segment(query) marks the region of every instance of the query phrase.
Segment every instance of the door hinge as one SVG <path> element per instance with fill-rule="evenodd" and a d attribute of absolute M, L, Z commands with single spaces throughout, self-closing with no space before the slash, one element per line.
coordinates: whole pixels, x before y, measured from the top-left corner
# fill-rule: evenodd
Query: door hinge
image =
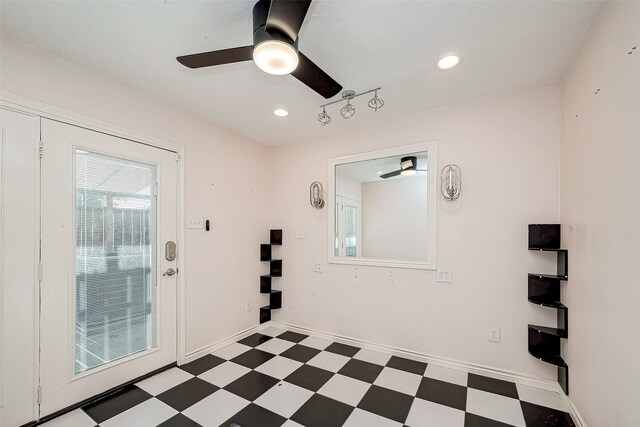
<path fill-rule="evenodd" d="M 39 157 L 42 158 L 43 156 L 43 143 L 41 140 L 39 143 Z"/>
<path fill-rule="evenodd" d="M 42 401 L 42 387 L 40 386 L 38 386 L 37 393 L 37 397 L 38 405 L 40 405 Z"/>
<path fill-rule="evenodd" d="M 41 281 L 42 281 L 43 273 L 43 265 L 40 263 L 38 266 L 38 280 Z"/>
<path fill-rule="evenodd" d="M 156 196 L 158 195 L 158 184 L 157 181 L 154 185 L 153 190 L 153 195 Z"/>

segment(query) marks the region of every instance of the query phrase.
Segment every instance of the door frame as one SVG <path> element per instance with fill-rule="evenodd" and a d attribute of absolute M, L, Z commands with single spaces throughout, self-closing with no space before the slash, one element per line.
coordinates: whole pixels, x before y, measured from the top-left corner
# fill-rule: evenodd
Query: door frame
<path fill-rule="evenodd" d="M 176 343 L 177 365 L 183 364 L 186 359 L 186 312 L 185 307 L 186 297 L 185 290 L 186 265 L 184 256 L 186 247 L 185 198 L 185 166 L 186 150 L 184 145 L 171 141 L 141 133 L 130 129 L 57 107 L 29 98 L 0 90 L 0 105 L 5 108 L 36 116 L 40 119 L 45 118 L 109 135 L 173 152 L 178 155 L 177 212 L 177 232 L 178 248 L 177 267 L 179 272 L 176 279 L 176 310 L 177 316 Z M 36 323 L 34 332 L 37 343 L 36 352 L 40 346 L 39 340 L 40 330 L 39 326 L 40 310 L 39 303 L 34 300 Z M 40 283 L 36 275 L 34 287 L 39 293 Z M 33 391 L 34 397 L 38 395 L 39 380 Z M 39 379 L 39 365 L 32 367 Z M 39 198 L 37 208 L 37 218 L 41 216 Z M 39 177 L 41 170 L 41 165 L 38 161 L 36 168 Z M 40 195 L 40 180 L 38 179 L 37 194 Z M 40 253 L 39 241 L 35 250 Z M 40 236 L 40 224 L 37 225 L 39 238 Z M 40 127 L 40 120 L 38 120 L 38 131 Z M 37 405 L 38 399 L 34 399 Z"/>

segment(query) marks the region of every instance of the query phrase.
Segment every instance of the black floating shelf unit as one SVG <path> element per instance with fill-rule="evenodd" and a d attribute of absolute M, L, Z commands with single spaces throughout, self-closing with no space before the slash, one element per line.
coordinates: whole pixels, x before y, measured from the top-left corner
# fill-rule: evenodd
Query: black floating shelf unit
<path fill-rule="evenodd" d="M 542 361 L 557 366 L 557 375 L 559 384 L 568 396 L 569 392 L 568 366 L 561 356 L 561 339 L 568 339 L 568 309 L 561 301 L 561 282 L 568 279 L 568 251 L 560 248 L 561 242 L 561 224 L 529 224 L 529 230 L 528 249 L 534 251 L 556 252 L 557 256 L 557 275 L 539 274 L 528 274 L 528 302 L 557 310 L 557 324 L 556 328 L 534 325 L 528 325 L 528 350 L 531 355 Z"/>
<path fill-rule="evenodd" d="M 261 324 L 271 320 L 271 310 L 282 308 L 282 291 L 272 289 L 272 282 L 273 278 L 277 278 L 282 276 L 282 260 L 273 258 L 273 246 L 278 246 L 282 245 L 282 230 L 270 230 L 270 243 L 260 245 L 260 261 L 269 262 L 269 274 L 260 276 L 260 293 L 269 295 L 269 305 L 260 308 L 260 322 Z"/>

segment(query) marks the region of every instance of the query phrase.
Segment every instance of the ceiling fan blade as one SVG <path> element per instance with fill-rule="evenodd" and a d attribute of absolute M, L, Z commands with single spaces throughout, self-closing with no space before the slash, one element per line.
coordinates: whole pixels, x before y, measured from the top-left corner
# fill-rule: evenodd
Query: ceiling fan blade
<path fill-rule="evenodd" d="M 290 74 L 315 91 L 326 99 L 330 98 L 337 94 L 342 90 L 342 86 L 339 84 L 308 58 L 299 51 L 299 62 L 297 68 Z"/>
<path fill-rule="evenodd" d="M 298 37 L 298 33 L 311 3 L 311 0 L 271 0 L 271 2 L 266 23 L 266 30 L 277 30 L 283 33 L 291 39 L 291 41 L 296 41 Z"/>
<path fill-rule="evenodd" d="M 198 68 L 252 60 L 253 54 L 253 46 L 243 46 L 245 47 L 240 47 L 194 54 L 177 57 L 178 62 L 190 68 Z"/>
<path fill-rule="evenodd" d="M 401 174 L 402 170 L 398 170 L 396 171 L 395 171 L 387 173 L 380 175 L 380 178 L 385 179 L 396 176 Z"/>

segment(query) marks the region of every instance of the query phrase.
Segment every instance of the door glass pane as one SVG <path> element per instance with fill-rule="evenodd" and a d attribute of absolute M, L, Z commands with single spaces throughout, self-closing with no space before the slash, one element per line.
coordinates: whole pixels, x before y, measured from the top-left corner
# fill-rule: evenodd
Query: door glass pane
<path fill-rule="evenodd" d="M 75 372 L 79 373 L 150 348 L 154 346 L 154 296 L 155 198 L 152 193 L 155 180 L 155 167 L 112 157 L 76 150 L 75 157 L 76 264 L 75 327 Z"/>
<path fill-rule="evenodd" d="M 334 256 L 340 256 L 340 241 L 339 230 L 340 224 L 339 226 L 340 217 L 339 213 L 342 205 L 337 202 L 336 201 L 335 208 L 335 215 L 334 222 L 335 220 L 334 235 Z"/>
<path fill-rule="evenodd" d="M 357 209 L 353 206 L 349 206 L 345 204 L 344 206 L 345 216 L 345 257 L 357 257 L 357 225 L 356 221 L 357 215 Z"/>

